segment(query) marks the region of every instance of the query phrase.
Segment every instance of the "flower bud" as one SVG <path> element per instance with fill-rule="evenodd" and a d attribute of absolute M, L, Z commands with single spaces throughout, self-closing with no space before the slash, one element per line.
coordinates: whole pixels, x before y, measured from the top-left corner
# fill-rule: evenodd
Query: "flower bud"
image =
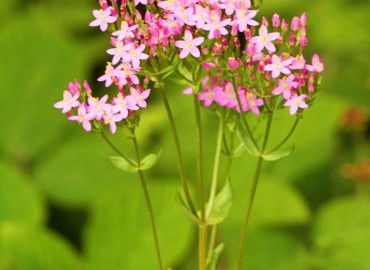
<path fill-rule="evenodd" d="M 306 46 L 307 46 L 308 40 L 305 36 L 300 36 L 299 39 L 299 43 L 302 48 Z"/>
<path fill-rule="evenodd" d="M 263 25 L 267 27 L 269 26 L 268 20 L 267 20 L 263 15 L 261 25 Z"/>
<path fill-rule="evenodd" d="M 234 38 L 234 43 L 236 48 L 240 48 L 240 44 L 241 46 L 239 38 L 237 37 Z"/>
<path fill-rule="evenodd" d="M 229 47 L 228 41 L 224 36 L 222 39 L 222 45 L 225 49 Z"/>
<path fill-rule="evenodd" d="M 282 19 L 281 26 L 281 27 L 283 34 L 287 32 L 289 27 L 288 23 L 286 23 L 285 19 Z"/>
<path fill-rule="evenodd" d="M 221 54 L 222 52 L 222 45 L 218 43 L 215 43 L 213 47 L 213 52 L 217 55 Z"/>
<path fill-rule="evenodd" d="M 299 29 L 300 25 L 300 19 L 297 17 L 293 17 L 292 21 L 291 22 L 291 30 L 293 31 L 297 31 Z"/>
<path fill-rule="evenodd" d="M 275 26 L 275 28 L 279 27 L 280 23 L 280 17 L 279 15 L 275 13 L 274 15 L 273 13 L 272 20 L 272 24 L 274 28 Z"/>
<path fill-rule="evenodd" d="M 228 60 L 228 64 L 231 69 L 237 69 L 239 66 L 239 64 L 237 60 L 233 57 L 229 57 Z"/>
<path fill-rule="evenodd" d="M 307 22 L 307 16 L 305 12 L 301 15 L 300 19 L 300 23 L 302 26 L 306 26 Z"/>
<path fill-rule="evenodd" d="M 99 0 L 99 4 L 102 8 L 104 10 L 108 8 L 109 6 L 106 0 Z"/>
<path fill-rule="evenodd" d="M 209 53 L 209 51 L 207 47 L 203 46 L 201 46 L 200 49 L 201 49 L 201 53 L 204 55 L 208 55 Z"/>
<path fill-rule="evenodd" d="M 292 33 L 290 33 L 289 42 L 289 46 L 292 46 L 290 47 L 294 46 L 295 42 L 295 35 Z"/>

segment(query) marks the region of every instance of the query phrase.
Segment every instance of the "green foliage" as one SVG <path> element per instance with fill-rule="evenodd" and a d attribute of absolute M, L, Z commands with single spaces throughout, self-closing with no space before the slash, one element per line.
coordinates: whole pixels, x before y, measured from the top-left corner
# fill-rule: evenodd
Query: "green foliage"
<path fill-rule="evenodd" d="M 107 49 L 110 45 L 99 39 L 87 25 L 92 18 L 91 9 L 97 5 L 89 1 L 24 1 L 1 1 L 0 6 L 1 102 L 0 155 L 0 270 L 98 269 L 152 269 L 156 262 L 150 226 L 139 181 L 134 174 L 115 169 L 105 157 L 113 153 L 97 134 L 84 134 L 78 124 L 68 122 L 52 105 L 61 98 L 67 83 L 75 78 L 96 80 L 94 63 L 104 64 L 104 56 L 95 54 L 97 48 Z M 369 62 L 368 5 L 353 1 L 335 0 L 316 2 L 282 0 L 278 1 L 263 1 L 262 12 L 267 15 L 279 11 L 287 18 L 304 11 L 308 13 L 309 47 L 321 50 L 326 65 L 322 93 L 315 105 L 307 112 L 287 145 L 295 143 L 294 154 L 274 162 L 265 162 L 257 192 L 247 242 L 245 269 L 302 270 L 312 269 L 333 270 L 369 270 L 368 253 L 370 240 L 369 193 L 364 189 L 354 194 L 355 185 L 340 176 L 341 165 L 354 159 L 353 155 L 340 151 L 338 133 L 341 112 L 350 105 L 368 106 L 370 100 L 367 94 Z M 164 111 L 154 92 L 149 108 L 143 113 L 138 136 L 144 152 L 149 153 L 163 147 L 162 156 L 152 154 L 143 159 L 142 169 L 148 169 L 150 195 L 152 199 L 165 266 L 176 270 L 195 269 L 194 257 L 196 252 L 195 231 L 191 222 L 185 219 L 175 203 L 175 195 L 179 190 L 178 172 L 174 162 L 175 156 Z M 243 154 L 233 163 L 231 177 L 233 203 L 230 208 L 231 192 L 229 183 L 218 195 L 211 216 L 213 225 L 219 222 L 219 235 L 210 265 L 211 269 L 235 269 L 241 226 L 256 160 L 245 152 L 260 155 L 247 136 L 239 131 L 239 135 L 244 144 L 235 151 L 235 155 Z M 188 82 L 174 73 L 168 78 L 184 85 L 180 87 L 172 85 L 166 89 L 177 120 L 188 179 L 196 179 L 194 135 L 191 97 L 181 96 L 181 90 L 189 86 Z M 76 208 L 88 212 L 88 223 L 78 235 L 83 235 L 81 254 L 66 240 L 72 236 L 60 234 L 48 225 L 49 206 L 50 201 L 65 210 Z M 209 175 L 215 139 L 214 128 L 216 124 L 205 109 L 201 111 L 204 127 L 205 179 L 211 179 Z M 293 122 L 286 111 L 277 113 L 273 123 L 271 140 L 266 149 L 272 149 L 285 137 Z M 125 134 L 118 133 L 114 139 L 129 156 L 134 156 L 129 144 L 124 144 Z M 174 63 L 161 74 L 166 77 L 176 65 L 181 72 L 187 69 L 182 64 Z M 266 158 L 275 160 L 291 152 L 289 148 Z M 187 71 L 185 79 L 192 79 Z M 65 227 L 75 227 L 65 223 Z M 219 259 L 220 267 L 215 266 Z"/>
<path fill-rule="evenodd" d="M 87 269 L 101 269 L 105 268 L 110 269 L 152 269 L 156 262 L 149 219 L 146 213 L 146 209 L 142 192 L 139 182 L 125 182 L 121 186 L 111 190 L 100 196 L 92 209 L 92 219 L 87 229 L 86 242 Z M 149 191 L 153 202 L 153 211 L 155 215 L 158 226 L 158 234 L 161 249 L 166 267 L 170 267 L 182 260 L 188 247 L 192 240 L 191 236 L 194 232 L 191 225 L 186 219 L 182 217 L 173 200 L 178 187 L 173 180 L 163 182 L 153 179 L 149 187 Z"/>

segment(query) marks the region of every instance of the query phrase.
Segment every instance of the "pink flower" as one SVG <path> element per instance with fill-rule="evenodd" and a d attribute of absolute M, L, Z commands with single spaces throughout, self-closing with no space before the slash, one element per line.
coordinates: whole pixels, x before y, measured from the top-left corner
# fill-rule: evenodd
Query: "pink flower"
<path fill-rule="evenodd" d="M 248 92 L 242 91 L 239 94 L 241 97 L 242 109 L 244 111 L 246 111 L 251 110 L 254 114 L 259 115 L 260 113 L 258 106 L 259 107 L 264 105 L 263 99 L 257 99 L 257 97 L 253 94 Z M 237 107 L 237 111 L 239 111 L 239 107 Z M 243 94 L 244 95 L 240 95 L 242 92 Z"/>
<path fill-rule="evenodd" d="M 146 100 L 149 97 L 151 89 L 146 89 L 145 91 L 141 92 L 136 89 L 132 87 L 130 89 L 130 93 L 132 97 L 136 102 L 137 105 L 142 108 L 146 108 L 147 105 Z"/>
<path fill-rule="evenodd" d="M 80 98 L 80 93 L 78 92 L 74 95 L 72 96 L 71 92 L 66 90 L 63 94 L 63 100 L 56 103 L 54 105 L 55 108 L 62 109 L 62 113 L 66 113 L 70 111 L 73 107 L 77 107 L 81 104 L 80 103 L 78 100 L 79 96 Z M 69 87 L 71 85 L 70 83 Z"/>
<path fill-rule="evenodd" d="M 69 120 L 76 121 L 82 125 L 85 131 L 89 132 L 90 130 L 91 132 L 91 125 L 90 121 L 94 119 L 94 116 L 92 112 L 87 113 L 86 106 L 86 104 L 81 104 L 78 108 L 78 115 L 73 115 L 68 117 Z"/>
<path fill-rule="evenodd" d="M 285 99 L 289 99 L 291 95 L 291 89 L 294 88 L 294 89 L 298 87 L 298 82 L 294 82 L 295 78 L 295 77 L 293 74 L 289 75 L 289 76 L 279 80 L 279 82 L 278 87 L 273 90 L 271 94 L 278 95 L 282 93 Z"/>
<path fill-rule="evenodd" d="M 116 131 L 117 127 L 116 122 L 118 122 L 122 120 L 123 118 L 121 114 L 115 114 L 112 107 L 107 107 L 105 111 L 104 112 L 103 118 L 104 124 L 109 124 L 109 128 L 112 134 L 114 134 Z"/>
<path fill-rule="evenodd" d="M 111 12 L 110 9 L 104 9 L 106 10 L 101 9 L 99 10 L 93 10 L 93 15 L 94 15 L 96 19 L 94 21 L 90 22 L 89 26 L 94 26 L 92 27 L 99 26 L 100 26 L 101 31 L 105 32 L 106 31 L 108 27 L 108 23 L 112 23 L 116 21 L 118 19 L 114 16 L 111 16 Z"/>
<path fill-rule="evenodd" d="M 101 120 L 102 117 L 107 106 L 110 106 L 106 103 L 109 95 L 104 95 L 100 100 L 97 98 L 90 96 L 88 99 L 89 111 L 93 116 L 96 120 Z"/>
<path fill-rule="evenodd" d="M 106 67 L 106 69 L 105 74 L 98 78 L 97 80 L 100 81 L 105 81 L 105 87 L 109 87 L 112 83 L 117 83 L 119 78 L 123 76 L 123 71 L 119 68 L 121 67 L 115 68 L 110 64 L 112 63 L 108 63 Z"/>
<path fill-rule="evenodd" d="M 197 58 L 200 57 L 200 52 L 198 48 L 196 47 L 198 46 L 204 41 L 204 37 L 198 37 L 193 39 L 192 33 L 188 30 L 186 30 L 184 36 L 184 40 L 182 41 L 177 41 L 175 42 L 175 46 L 182 49 L 179 55 L 179 58 L 182 59 L 186 57 L 189 53 L 193 55 L 193 56 Z"/>
<path fill-rule="evenodd" d="M 123 61 L 127 63 L 127 62 L 131 62 L 134 69 L 140 68 L 140 60 L 145 60 L 149 58 L 149 56 L 142 52 L 145 50 L 145 46 L 146 45 L 142 44 L 137 47 L 135 47 L 134 43 L 130 43 L 125 45 L 124 46 L 123 48 L 124 52 L 122 58 Z"/>
<path fill-rule="evenodd" d="M 240 32 L 244 32 L 247 29 L 248 25 L 255 26 L 259 25 L 257 24 L 259 23 L 254 20 L 252 20 L 253 16 L 254 18 L 258 12 L 257 10 L 252 10 L 238 9 L 236 12 L 235 18 L 233 22 L 233 24 L 237 24 L 238 25 L 238 29 Z"/>
<path fill-rule="evenodd" d="M 278 39 L 280 37 L 280 33 L 276 32 L 270 33 L 268 33 L 266 25 L 262 25 L 259 30 L 259 36 L 252 37 L 250 40 L 250 43 L 256 44 L 256 52 L 261 52 L 265 47 L 268 51 L 273 52 L 277 51 L 274 45 L 271 41 Z"/>
<path fill-rule="evenodd" d="M 113 99 L 114 105 L 114 109 L 117 113 L 118 111 L 122 117 L 122 119 L 126 119 L 128 115 L 129 110 L 137 110 L 140 108 L 136 105 L 136 101 L 135 98 L 130 95 L 123 97 L 122 94 L 118 94 L 118 96 Z"/>
<path fill-rule="evenodd" d="M 306 68 L 308 71 L 320 73 L 321 72 L 324 70 L 324 66 L 322 62 L 320 60 L 319 56 L 316 54 L 314 54 L 312 58 L 312 65 L 306 65 Z"/>
<path fill-rule="evenodd" d="M 129 38 L 134 38 L 134 34 L 132 31 L 136 29 L 139 26 L 137 25 L 129 26 L 129 25 L 126 21 L 122 21 L 120 30 L 118 30 L 112 33 L 113 36 L 117 36 L 117 39 L 122 41 L 123 40 L 126 38 L 131 37 Z"/>
<path fill-rule="evenodd" d="M 287 66 L 288 66 L 292 63 L 293 59 L 292 58 L 282 61 L 281 60 L 277 55 L 273 55 L 272 58 L 272 63 L 267 65 L 265 65 L 264 70 L 267 71 L 272 71 L 272 76 L 273 78 L 277 78 L 280 74 L 281 73 L 286 74 L 286 75 L 291 73 Z"/>
<path fill-rule="evenodd" d="M 308 108 L 308 106 L 304 101 L 308 96 L 305 94 L 303 94 L 298 96 L 296 95 L 292 96 L 291 98 L 284 103 L 284 106 L 290 106 L 290 114 L 292 115 L 296 113 L 299 107 L 300 108 Z"/>
<path fill-rule="evenodd" d="M 231 19 L 226 19 L 221 21 L 221 20 L 220 16 L 216 13 L 214 12 L 210 12 L 210 16 L 212 19 L 203 26 L 202 29 L 209 31 L 208 38 L 211 39 L 220 37 L 222 35 L 227 35 L 228 33 L 227 29 L 224 27 L 229 25 L 231 21 Z"/>

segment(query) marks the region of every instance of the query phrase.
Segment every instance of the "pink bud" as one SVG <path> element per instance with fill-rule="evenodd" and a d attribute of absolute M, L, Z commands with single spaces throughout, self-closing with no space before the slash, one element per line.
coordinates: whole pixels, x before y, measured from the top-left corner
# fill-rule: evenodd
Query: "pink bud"
<path fill-rule="evenodd" d="M 290 33 L 289 42 L 289 44 L 290 46 L 294 46 L 295 42 L 295 37 L 293 33 Z"/>
<path fill-rule="evenodd" d="M 264 61 L 259 61 L 258 66 L 258 68 L 259 72 L 263 72 L 264 70 L 265 65 Z"/>
<path fill-rule="evenodd" d="M 272 20 L 272 24 L 275 28 L 279 27 L 280 23 L 280 17 L 279 15 L 275 13 L 274 15 L 273 13 Z"/>
<path fill-rule="evenodd" d="M 240 48 L 240 44 L 241 46 L 239 38 L 237 37 L 234 38 L 234 43 L 236 48 Z"/>
<path fill-rule="evenodd" d="M 244 32 L 246 40 L 248 40 L 252 37 L 252 33 L 250 29 L 248 27 Z"/>
<path fill-rule="evenodd" d="M 298 17 L 294 17 L 291 22 L 291 30 L 293 31 L 297 31 L 299 29 L 300 25 L 300 19 Z"/>
<path fill-rule="evenodd" d="M 201 49 L 201 53 L 204 55 L 208 55 L 209 53 L 209 51 L 207 47 L 203 46 L 201 46 L 200 49 Z"/>
<path fill-rule="evenodd" d="M 99 4 L 102 8 L 104 10 L 108 8 L 109 6 L 106 0 L 99 0 Z"/>
<path fill-rule="evenodd" d="M 71 94 L 75 94 L 79 92 L 81 87 L 78 81 L 77 80 L 73 80 L 75 81 L 69 83 L 67 89 L 68 87 L 68 89 Z"/>
<path fill-rule="evenodd" d="M 131 16 L 129 12 L 126 12 L 124 16 L 124 20 L 127 22 L 130 22 L 132 20 Z"/>
<path fill-rule="evenodd" d="M 87 81 L 85 80 L 83 84 L 83 85 L 85 89 L 87 94 L 90 95 L 92 94 L 92 91 Z"/>
<path fill-rule="evenodd" d="M 235 36 L 236 34 L 237 36 L 238 30 L 238 24 L 233 24 L 231 30 L 231 35 Z"/>
<path fill-rule="evenodd" d="M 248 43 L 246 50 L 246 51 L 249 56 L 253 56 L 256 52 L 256 48 L 255 44 Z"/>
<path fill-rule="evenodd" d="M 229 46 L 228 41 L 224 36 L 222 39 L 222 45 L 224 48 L 228 48 Z"/>
<path fill-rule="evenodd" d="M 289 27 L 288 23 L 286 23 L 285 19 L 282 19 L 281 26 L 282 32 L 285 33 L 287 32 Z"/>
<path fill-rule="evenodd" d="M 269 26 L 268 20 L 267 20 L 263 15 L 261 24 L 267 27 Z"/>
<path fill-rule="evenodd" d="M 307 24 L 307 16 L 305 12 L 301 15 L 300 19 L 300 23 L 303 27 L 304 26 Z"/>
<path fill-rule="evenodd" d="M 306 30 L 306 26 L 302 26 L 300 30 L 300 35 L 302 36 L 306 36 L 306 32 L 307 34 Z"/>
<path fill-rule="evenodd" d="M 303 47 L 307 46 L 308 40 L 305 36 L 300 36 L 299 39 L 299 43 L 301 47 Z"/>
<path fill-rule="evenodd" d="M 217 55 L 221 54 L 222 52 L 222 45 L 218 43 L 215 43 L 213 47 L 213 52 Z"/>
<path fill-rule="evenodd" d="M 239 64 L 237 60 L 233 57 L 229 57 L 228 60 L 228 64 L 231 69 L 237 69 L 239 66 Z"/>

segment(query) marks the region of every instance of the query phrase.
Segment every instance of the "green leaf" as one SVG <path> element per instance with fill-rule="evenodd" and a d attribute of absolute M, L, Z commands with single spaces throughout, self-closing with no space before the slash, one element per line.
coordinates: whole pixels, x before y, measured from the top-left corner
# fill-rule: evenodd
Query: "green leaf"
<path fill-rule="evenodd" d="M 343 198 L 332 201 L 320 209 L 316 223 L 314 226 L 313 235 L 319 260 L 320 266 L 329 270 L 344 270 L 348 269 L 365 270 L 369 270 L 369 254 L 370 232 L 370 202 L 368 198 L 365 197 L 361 198 Z"/>
<path fill-rule="evenodd" d="M 264 154 L 262 154 L 262 156 L 265 160 L 272 161 L 277 160 L 290 155 L 294 150 L 295 148 L 296 147 L 292 146 L 288 148 L 283 150 L 277 150 L 273 152 L 269 152 Z"/>
<path fill-rule="evenodd" d="M 186 217 L 193 222 L 198 225 L 201 225 L 201 223 L 198 217 L 192 213 L 187 205 L 183 199 L 180 192 L 179 191 L 176 195 L 175 200 L 176 198 L 176 202 L 179 208 Z"/>
<path fill-rule="evenodd" d="M 6 224 L 1 227 L 0 234 L 0 269 L 13 269 L 36 270 L 63 270 L 67 269 L 74 270 L 79 270 L 81 266 L 77 254 L 65 240 L 55 234 L 43 229 L 31 229 L 24 224 Z"/>
<path fill-rule="evenodd" d="M 149 219 L 141 186 L 139 182 L 133 181 L 123 181 L 123 184 L 108 191 L 97 199 L 91 210 L 91 219 L 85 234 L 86 265 L 84 269 L 94 270 L 108 269 L 112 270 L 129 269 L 153 269 L 157 268 L 156 252 L 152 236 L 151 224 Z M 181 262 L 187 254 L 193 243 L 193 225 L 183 217 L 173 201 L 174 196 L 178 188 L 178 182 L 174 179 L 165 180 L 161 179 L 153 179 L 148 182 L 148 189 L 152 203 L 153 212 L 155 219 L 164 267 L 165 270 Z"/>
<path fill-rule="evenodd" d="M 235 158 L 240 156 L 244 154 L 247 150 L 247 148 L 244 143 L 242 143 L 234 150 L 233 154 L 233 158 L 234 156 Z"/>
<path fill-rule="evenodd" d="M 149 169 L 156 163 L 160 156 L 162 151 L 158 151 L 160 152 L 157 154 L 150 154 L 143 158 L 140 163 L 139 170 L 147 170 Z"/>
<path fill-rule="evenodd" d="M 232 192 L 231 185 L 229 180 L 227 180 L 224 186 L 221 190 L 215 197 L 211 212 L 207 218 L 207 224 L 211 225 L 215 225 L 221 223 L 225 218 L 228 214 L 231 208 L 232 204 Z M 209 202 L 206 205 L 206 209 L 208 208 Z"/>
<path fill-rule="evenodd" d="M 244 144 L 247 150 L 251 155 L 256 156 L 260 156 L 261 154 L 257 147 L 256 147 L 246 131 L 239 123 L 237 126 L 237 134 L 242 143 Z"/>
<path fill-rule="evenodd" d="M 208 264 L 209 266 L 209 270 L 216 270 L 219 260 L 220 256 L 224 249 L 224 243 L 220 243 L 213 251 L 212 253 L 211 260 Z"/>
<path fill-rule="evenodd" d="M 14 91 L 2 91 L 1 99 L 3 103 L 0 116 L 0 121 L 4 127 L 0 129 L 0 148 L 23 161 L 36 157 L 41 159 L 44 155 L 52 152 L 55 144 L 61 144 L 61 140 L 68 136 L 60 130 L 68 125 L 66 118 L 59 110 L 53 108 L 53 104 L 63 98 L 63 91 L 73 78 L 85 77 L 86 72 L 85 65 L 89 59 L 79 52 L 79 47 L 68 38 L 64 37 L 63 32 L 51 23 L 46 11 L 42 13 L 34 6 L 29 12 L 15 12 L 11 17 L 15 20 L 10 24 L 2 24 L 0 34 L 0 56 L 4 64 L 0 65 L 0 89 L 14 89 Z M 27 54 L 14 56 L 14 51 L 24 51 L 27 50 Z"/>
<path fill-rule="evenodd" d="M 68 143 L 64 143 L 55 155 L 51 156 L 41 164 L 35 168 L 35 177 L 33 182 L 40 189 L 55 203 L 70 207 L 87 207 L 101 193 L 121 183 L 123 177 L 130 178 L 137 177 L 130 174 L 114 168 L 108 158 L 101 154 L 109 150 L 109 146 L 96 134 L 83 134 L 81 131 L 81 137 L 72 137 Z"/>
<path fill-rule="evenodd" d="M 178 72 L 188 81 L 192 82 L 193 80 L 193 76 L 192 74 L 185 65 L 182 61 L 181 61 L 179 65 L 178 66 Z"/>
<path fill-rule="evenodd" d="M 270 181 L 261 181 L 258 186 L 257 193 L 254 204 L 254 208 L 252 212 L 251 224 L 262 226 L 275 226 L 299 224 L 303 224 L 309 220 L 310 212 L 307 204 L 301 194 L 291 186 L 281 182 L 277 182 L 274 178 L 274 182 Z M 267 177 L 264 180 L 272 180 L 272 175 L 271 178 Z"/>
<path fill-rule="evenodd" d="M 133 164 L 132 164 L 127 160 L 120 156 L 111 156 L 107 158 L 112 162 L 114 166 L 121 170 L 128 172 L 136 172 L 140 169 L 139 168 L 137 164 L 135 160 L 129 159 Z"/>
<path fill-rule="evenodd" d="M 15 224 L 25 224 L 29 227 L 38 226 L 45 220 L 45 211 L 41 195 L 31 183 L 27 177 L 25 177 L 13 167 L 0 163 L 0 229 L 2 224 L 10 223 Z"/>

